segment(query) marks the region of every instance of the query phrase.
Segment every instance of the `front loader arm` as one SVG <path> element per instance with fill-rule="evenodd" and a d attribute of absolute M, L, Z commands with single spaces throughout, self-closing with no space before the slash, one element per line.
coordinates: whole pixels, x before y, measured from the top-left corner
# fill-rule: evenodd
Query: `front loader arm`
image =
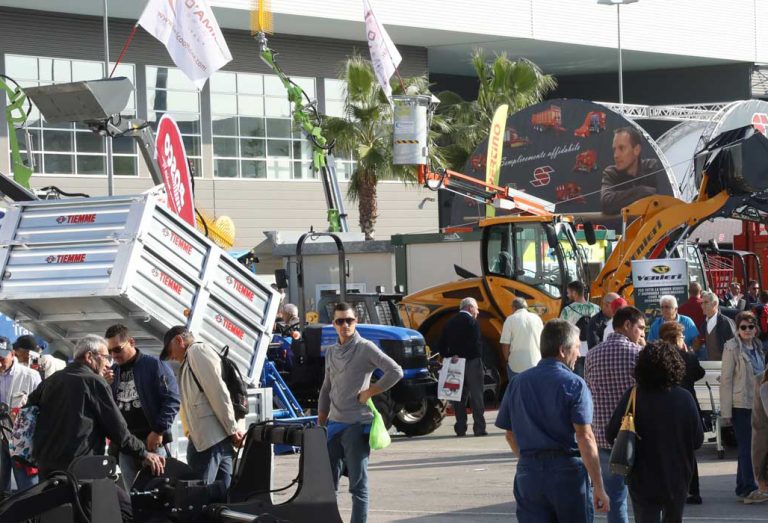
<path fill-rule="evenodd" d="M 635 215 L 640 216 L 628 226 L 625 234 L 617 244 L 592 285 L 591 297 L 600 297 L 609 292 L 620 292 L 625 286 L 631 274 L 631 261 L 649 258 L 651 253 L 666 236 L 682 227 L 687 227 L 688 234 L 703 221 L 713 216 L 723 209 L 730 197 L 727 191 L 722 191 L 712 198 L 688 203 L 669 196 L 648 196 L 621 210 L 624 218 Z"/>

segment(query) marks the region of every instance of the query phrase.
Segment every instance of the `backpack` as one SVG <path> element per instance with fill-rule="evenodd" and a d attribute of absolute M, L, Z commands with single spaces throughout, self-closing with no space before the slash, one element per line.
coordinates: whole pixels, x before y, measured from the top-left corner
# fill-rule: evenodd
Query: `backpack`
<path fill-rule="evenodd" d="M 589 322 L 591 317 L 587 315 L 582 315 L 569 305 L 568 308 L 574 312 L 580 314 L 580 318 L 576 322 L 574 325 L 580 330 L 580 341 L 587 341 L 587 333 Z"/>
<path fill-rule="evenodd" d="M 218 354 L 221 359 L 221 377 L 227 388 L 233 407 L 236 420 L 244 419 L 249 411 L 249 404 L 247 391 L 247 387 L 236 364 L 228 357 L 229 346 L 227 345 Z M 194 380 L 200 390 L 203 391 L 203 388 L 192 370 L 191 366 L 188 366 Z"/>

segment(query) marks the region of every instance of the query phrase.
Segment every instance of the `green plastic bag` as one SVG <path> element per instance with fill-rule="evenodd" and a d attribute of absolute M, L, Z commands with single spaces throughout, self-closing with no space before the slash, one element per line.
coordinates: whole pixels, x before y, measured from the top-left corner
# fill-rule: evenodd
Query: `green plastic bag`
<path fill-rule="evenodd" d="M 382 417 L 374 405 L 373 401 L 369 398 L 366 404 L 373 414 L 374 418 L 372 422 L 369 437 L 369 445 L 372 450 L 379 450 L 388 447 L 391 443 L 391 439 Z"/>

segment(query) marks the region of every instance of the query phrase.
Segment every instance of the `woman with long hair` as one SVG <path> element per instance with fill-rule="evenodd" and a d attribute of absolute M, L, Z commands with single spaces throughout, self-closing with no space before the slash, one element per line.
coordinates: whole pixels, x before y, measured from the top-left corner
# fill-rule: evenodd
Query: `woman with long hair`
<path fill-rule="evenodd" d="M 701 420 L 701 411 L 694 387 L 695 382 L 704 377 L 706 373 L 695 354 L 689 350 L 684 341 L 684 329 L 682 325 L 676 322 L 665 322 L 660 329 L 660 339 L 668 343 L 677 349 L 685 364 L 685 373 L 680 386 L 689 392 L 694 399 Z M 700 493 L 699 479 L 697 463 L 694 455 L 694 464 L 693 474 L 689 489 L 689 495 L 686 502 L 690 504 L 702 504 Z"/>
<path fill-rule="evenodd" d="M 768 369 L 766 369 L 756 386 L 753 402 L 752 417 L 752 459 L 754 475 L 759 488 L 760 495 L 755 494 L 748 498 L 751 503 L 759 503 L 768 499 L 768 446 Z"/>
<path fill-rule="evenodd" d="M 757 338 L 757 320 L 753 312 L 743 311 L 736 316 L 737 335 L 726 343 L 723 351 L 720 389 L 721 415 L 725 424 L 732 423 L 734 428 L 738 451 L 737 476 L 735 494 L 746 503 L 756 503 L 768 501 L 768 495 L 758 490 L 754 475 L 751 449 L 752 435 L 752 411 L 757 380 L 765 372 L 765 361 L 761 343 Z"/>
<path fill-rule="evenodd" d="M 676 348 L 662 340 L 650 342 L 640 353 L 635 369 L 636 391 L 634 423 L 637 436 L 635 462 L 627 478 L 627 483 L 634 510 L 635 521 L 639 523 L 653 522 L 676 523 L 681 522 L 695 463 L 694 451 L 703 444 L 703 429 L 697 407 L 690 393 L 679 386 L 685 374 L 685 365 Z M 619 431 L 632 390 L 628 389 L 619 403 L 606 429 L 606 437 L 612 445 Z"/>

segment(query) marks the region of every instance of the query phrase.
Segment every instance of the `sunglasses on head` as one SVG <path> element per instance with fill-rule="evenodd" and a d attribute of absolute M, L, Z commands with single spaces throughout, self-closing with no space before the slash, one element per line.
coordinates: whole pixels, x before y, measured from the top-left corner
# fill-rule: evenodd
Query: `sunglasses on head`
<path fill-rule="evenodd" d="M 352 325 L 355 321 L 356 323 L 356 318 L 338 318 L 334 320 L 334 324 L 338 326 L 341 326 L 346 323 L 348 325 Z"/>
<path fill-rule="evenodd" d="M 740 331 L 741 330 L 753 330 L 757 327 L 753 324 L 743 324 L 739 326 Z"/>

